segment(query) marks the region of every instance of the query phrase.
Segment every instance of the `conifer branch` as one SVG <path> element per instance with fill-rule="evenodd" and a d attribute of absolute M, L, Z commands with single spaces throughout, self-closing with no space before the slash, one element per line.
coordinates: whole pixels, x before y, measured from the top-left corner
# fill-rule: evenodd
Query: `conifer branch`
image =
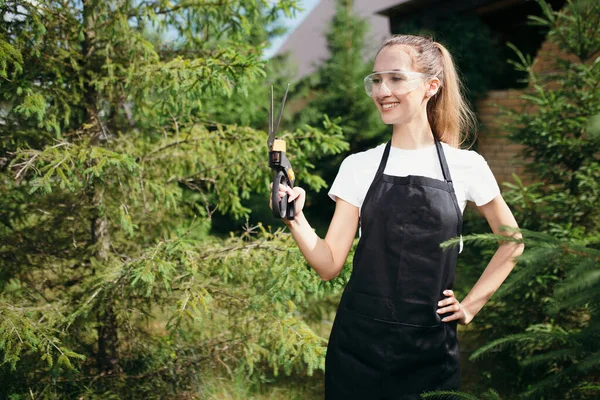
<path fill-rule="evenodd" d="M 593 258 L 596 262 L 600 262 L 600 256 L 595 256 L 594 258 L 591 254 L 580 251 L 575 250 L 570 247 L 566 244 L 561 244 L 561 247 L 564 252 L 576 255 L 583 257 L 593 257 Z"/>
<path fill-rule="evenodd" d="M 198 0 L 192 0 L 188 2 L 183 1 L 179 4 L 170 8 L 162 8 L 162 2 L 157 2 L 141 1 L 135 9 L 127 15 L 131 18 L 140 14 L 143 8 L 147 8 L 153 10 L 153 12 L 159 15 L 162 14 L 171 14 L 184 9 L 202 8 L 211 7 L 217 8 L 232 4 L 236 4 L 231 0 L 218 0 L 220 1 L 206 0 L 202 1 Z"/>
<path fill-rule="evenodd" d="M 187 135 L 185 139 L 179 140 L 172 142 L 153 150 L 150 152 L 146 154 L 139 159 L 142 163 L 145 159 L 146 160 L 156 153 L 159 153 L 169 148 L 181 145 L 181 144 L 192 143 L 201 141 L 201 139 L 190 139 L 191 133 Z"/>

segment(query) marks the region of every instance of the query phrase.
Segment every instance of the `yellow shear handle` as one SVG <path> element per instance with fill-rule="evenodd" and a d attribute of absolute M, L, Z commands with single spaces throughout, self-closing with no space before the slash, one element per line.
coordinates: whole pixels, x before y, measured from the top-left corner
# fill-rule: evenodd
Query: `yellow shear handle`
<path fill-rule="evenodd" d="M 286 152 L 286 143 L 285 141 L 280 139 L 276 139 L 273 144 L 272 149 L 272 151 L 277 151 Z M 291 167 L 287 171 L 287 173 L 291 181 L 295 181 L 295 176 L 294 172 Z"/>
<path fill-rule="evenodd" d="M 272 151 L 280 151 L 285 152 L 286 150 L 286 143 L 285 141 L 280 139 L 277 139 L 273 141 Z"/>

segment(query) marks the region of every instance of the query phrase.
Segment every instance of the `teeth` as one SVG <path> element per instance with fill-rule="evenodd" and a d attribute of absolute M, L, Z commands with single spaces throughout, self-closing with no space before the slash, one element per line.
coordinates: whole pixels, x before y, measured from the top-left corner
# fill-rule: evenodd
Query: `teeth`
<path fill-rule="evenodd" d="M 398 105 L 400 104 L 398 103 L 392 103 L 390 104 L 383 104 L 382 107 L 384 109 L 390 109 L 397 106 Z"/>

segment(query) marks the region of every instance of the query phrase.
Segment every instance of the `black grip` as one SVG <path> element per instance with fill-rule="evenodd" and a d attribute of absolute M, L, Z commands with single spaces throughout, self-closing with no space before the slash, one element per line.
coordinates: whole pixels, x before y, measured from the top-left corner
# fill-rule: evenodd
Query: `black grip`
<path fill-rule="evenodd" d="M 278 171 L 274 178 L 273 182 L 272 193 L 272 199 L 273 215 L 277 218 L 290 220 L 294 220 L 295 216 L 295 200 L 288 203 L 289 196 L 286 192 L 282 199 L 279 199 L 279 188 L 280 184 L 287 184 L 289 187 L 290 183 L 286 175 L 283 171 Z"/>
<path fill-rule="evenodd" d="M 272 195 L 272 203 L 273 215 L 277 218 L 281 219 L 286 218 L 287 214 L 287 207 L 288 197 L 287 192 L 282 199 L 279 199 L 279 187 L 281 183 L 285 183 L 286 179 L 285 175 L 283 171 L 278 171 L 273 180 Z"/>
<path fill-rule="evenodd" d="M 288 203 L 287 208 L 287 220 L 294 220 L 295 216 L 295 199 Z"/>

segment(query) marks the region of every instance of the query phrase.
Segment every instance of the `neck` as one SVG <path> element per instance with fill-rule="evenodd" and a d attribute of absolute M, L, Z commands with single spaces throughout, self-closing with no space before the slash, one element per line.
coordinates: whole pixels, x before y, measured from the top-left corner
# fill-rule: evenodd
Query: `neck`
<path fill-rule="evenodd" d="M 414 119 L 407 123 L 395 125 L 393 127 L 392 146 L 408 150 L 417 149 L 428 147 L 434 145 L 434 138 L 432 130 L 427 119 L 426 113 L 424 116 L 420 118 Z"/>

